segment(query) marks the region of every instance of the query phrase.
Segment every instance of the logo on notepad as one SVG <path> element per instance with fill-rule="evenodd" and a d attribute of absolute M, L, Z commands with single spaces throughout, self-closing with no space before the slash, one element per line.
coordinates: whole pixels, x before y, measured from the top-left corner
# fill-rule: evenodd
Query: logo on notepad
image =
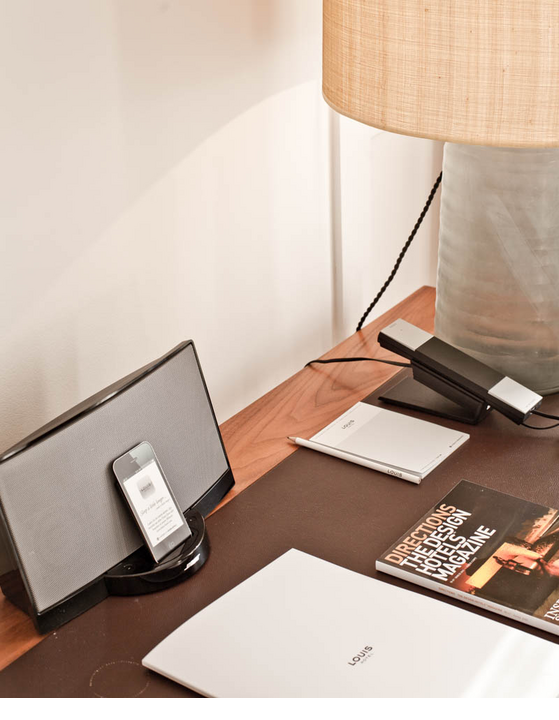
<path fill-rule="evenodd" d="M 352 418 L 350 421 L 340 427 L 343 430 L 350 428 L 355 422 L 354 418 L 353 420 Z"/>
<path fill-rule="evenodd" d="M 359 663 L 363 663 L 367 661 L 373 653 L 373 648 L 370 646 L 366 646 L 353 657 L 351 661 L 347 661 L 349 665 L 354 666 Z"/>

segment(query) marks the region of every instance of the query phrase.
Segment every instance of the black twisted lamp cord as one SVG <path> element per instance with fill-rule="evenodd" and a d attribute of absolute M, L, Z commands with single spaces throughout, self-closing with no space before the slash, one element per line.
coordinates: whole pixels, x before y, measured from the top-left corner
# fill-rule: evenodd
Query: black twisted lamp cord
<path fill-rule="evenodd" d="M 403 247 L 391 272 L 390 275 L 376 296 L 363 315 L 356 329 L 356 332 L 360 331 L 368 315 L 378 302 L 393 279 L 430 206 L 440 184 L 442 180 L 443 173 L 441 172 L 435 182 L 424 207 L 408 239 Z M 404 363 L 396 361 L 391 361 L 378 358 L 358 357 L 350 357 L 348 358 L 340 358 L 318 359 L 308 362 L 305 367 L 318 363 L 325 364 L 343 362 L 359 362 L 363 361 L 378 362 L 401 367 L 409 367 L 410 363 Z M 528 424 L 524 421 L 520 424 L 528 428 L 536 430 L 546 430 L 559 427 L 559 416 L 549 414 L 536 410 L 530 414 L 557 421 L 555 424 L 545 426 Z"/>
<path fill-rule="evenodd" d="M 443 173 L 441 172 L 435 182 L 424 207 L 407 241 L 403 247 L 393 268 L 388 278 L 361 318 L 355 330 L 360 331 L 368 315 L 378 302 L 392 281 L 396 273 L 424 218 L 428 211 L 434 197 L 441 182 Z"/>

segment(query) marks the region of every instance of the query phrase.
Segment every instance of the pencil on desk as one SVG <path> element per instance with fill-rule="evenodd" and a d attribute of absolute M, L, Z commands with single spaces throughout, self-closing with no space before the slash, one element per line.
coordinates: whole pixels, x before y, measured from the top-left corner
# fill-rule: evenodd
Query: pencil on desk
<path fill-rule="evenodd" d="M 376 462 L 358 455 L 336 449 L 326 445 L 314 441 L 288 435 L 288 439 L 292 442 L 303 447 L 309 448 L 328 455 L 354 463 L 413 483 L 419 484 L 421 480 L 420 476 Z"/>

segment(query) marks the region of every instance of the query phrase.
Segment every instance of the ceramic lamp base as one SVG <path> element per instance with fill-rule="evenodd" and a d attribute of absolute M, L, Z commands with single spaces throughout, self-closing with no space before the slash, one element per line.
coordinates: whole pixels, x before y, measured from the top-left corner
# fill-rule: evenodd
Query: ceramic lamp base
<path fill-rule="evenodd" d="M 439 337 L 541 394 L 559 392 L 559 149 L 513 149 L 458 145 L 446 143 L 444 155 L 435 329 Z"/>

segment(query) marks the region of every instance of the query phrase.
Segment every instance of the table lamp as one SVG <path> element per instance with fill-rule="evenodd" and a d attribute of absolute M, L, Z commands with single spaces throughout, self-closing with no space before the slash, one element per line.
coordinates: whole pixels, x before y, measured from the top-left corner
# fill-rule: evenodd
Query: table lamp
<path fill-rule="evenodd" d="M 435 328 L 437 336 L 543 395 L 559 391 L 559 149 L 559 59 L 559 1 L 551 0 L 323 0 L 323 94 L 330 106 L 343 115 L 391 132 L 445 141 L 441 204 Z"/>

